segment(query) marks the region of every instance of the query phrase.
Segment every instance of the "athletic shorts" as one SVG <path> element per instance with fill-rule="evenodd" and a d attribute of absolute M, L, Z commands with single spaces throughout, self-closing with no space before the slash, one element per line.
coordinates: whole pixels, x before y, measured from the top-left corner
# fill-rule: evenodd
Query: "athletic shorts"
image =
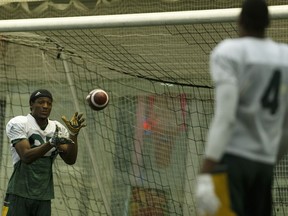
<path fill-rule="evenodd" d="M 6 194 L 6 195 L 2 209 L 2 216 L 51 216 L 51 200 L 36 200 L 25 198 L 15 195 L 10 194 Z"/>

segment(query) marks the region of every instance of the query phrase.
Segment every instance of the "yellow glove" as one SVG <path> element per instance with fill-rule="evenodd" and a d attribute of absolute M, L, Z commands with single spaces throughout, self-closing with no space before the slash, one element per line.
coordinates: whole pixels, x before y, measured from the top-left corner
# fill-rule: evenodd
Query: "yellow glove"
<path fill-rule="evenodd" d="M 68 128 L 71 135 L 77 135 L 79 132 L 81 128 L 86 126 L 86 124 L 83 124 L 85 120 L 85 118 L 82 118 L 83 114 L 84 113 L 78 114 L 78 112 L 75 112 L 70 121 L 64 116 L 62 116 L 62 119 L 64 123 L 65 123 Z"/>

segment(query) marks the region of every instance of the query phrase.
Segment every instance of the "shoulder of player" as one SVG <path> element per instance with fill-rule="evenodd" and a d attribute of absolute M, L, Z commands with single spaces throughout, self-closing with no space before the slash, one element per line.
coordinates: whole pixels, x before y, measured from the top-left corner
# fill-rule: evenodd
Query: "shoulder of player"
<path fill-rule="evenodd" d="M 278 42 L 274 42 L 277 43 L 282 49 L 286 50 L 286 53 L 288 53 L 288 44 L 286 43 Z"/>
<path fill-rule="evenodd" d="M 212 58 L 214 59 L 218 59 L 220 58 L 237 62 L 241 60 L 246 57 L 248 53 L 253 53 L 253 50 L 259 50 L 260 47 L 264 47 L 264 50 L 273 50 L 277 51 L 277 42 L 274 41 L 270 39 L 262 40 L 264 39 L 259 39 L 251 37 L 242 37 L 240 38 L 226 39 L 219 43 L 214 49 L 211 54 Z"/>
<path fill-rule="evenodd" d="M 26 129 L 29 121 L 28 118 L 28 116 L 16 116 L 14 117 L 8 121 L 7 125 L 6 126 L 6 131 L 7 135 L 11 133 L 13 134 L 14 132 L 12 131 L 21 131 L 25 130 L 25 127 Z"/>
<path fill-rule="evenodd" d="M 240 49 L 242 49 L 243 45 L 242 39 L 240 38 L 237 38 L 233 39 L 226 39 L 222 41 L 214 48 L 213 53 L 216 54 L 221 54 L 230 55 L 232 51 L 233 52 L 234 52 Z"/>
<path fill-rule="evenodd" d="M 7 125 L 12 124 L 22 124 L 20 123 L 24 124 L 28 122 L 28 120 L 27 116 L 18 115 L 20 116 L 16 116 L 9 120 L 7 124 Z"/>

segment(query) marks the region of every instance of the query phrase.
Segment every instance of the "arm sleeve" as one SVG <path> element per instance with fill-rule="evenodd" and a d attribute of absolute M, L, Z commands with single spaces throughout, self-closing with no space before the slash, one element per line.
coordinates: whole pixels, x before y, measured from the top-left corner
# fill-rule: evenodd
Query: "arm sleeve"
<path fill-rule="evenodd" d="M 215 101 L 214 116 L 211 123 L 208 134 L 207 143 L 205 151 L 206 157 L 215 161 L 219 161 L 220 160 L 231 137 L 233 130 L 233 126 L 236 120 L 236 111 L 238 103 L 239 93 L 236 75 L 236 67 L 234 62 L 229 59 L 222 56 L 216 55 L 212 55 L 210 63 L 210 68 L 211 74 L 215 84 Z"/>
<path fill-rule="evenodd" d="M 17 121 L 16 117 L 7 123 L 6 128 L 6 133 L 8 137 L 9 138 L 11 143 L 14 143 L 14 140 L 19 140 L 27 138 L 27 134 L 25 130 L 25 123 L 21 121 Z"/>
<path fill-rule="evenodd" d="M 233 85 L 229 83 L 222 83 L 221 85 L 217 86 L 216 91 L 216 103 L 215 114 L 210 127 L 208 135 L 206 150 L 206 157 L 213 160 L 218 161 L 220 160 L 230 139 L 232 133 L 233 127 L 235 120 L 235 112 L 237 104 L 238 98 L 237 96 L 238 94 L 237 88 Z"/>

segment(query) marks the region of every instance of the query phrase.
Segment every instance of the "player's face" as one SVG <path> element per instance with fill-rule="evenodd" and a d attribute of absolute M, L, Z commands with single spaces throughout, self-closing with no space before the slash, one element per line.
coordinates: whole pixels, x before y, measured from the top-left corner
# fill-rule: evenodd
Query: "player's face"
<path fill-rule="evenodd" d="M 31 106 L 31 113 L 35 118 L 46 119 L 49 117 L 52 107 L 52 100 L 50 98 L 44 97 L 39 97 L 41 98 L 37 98 Z"/>

